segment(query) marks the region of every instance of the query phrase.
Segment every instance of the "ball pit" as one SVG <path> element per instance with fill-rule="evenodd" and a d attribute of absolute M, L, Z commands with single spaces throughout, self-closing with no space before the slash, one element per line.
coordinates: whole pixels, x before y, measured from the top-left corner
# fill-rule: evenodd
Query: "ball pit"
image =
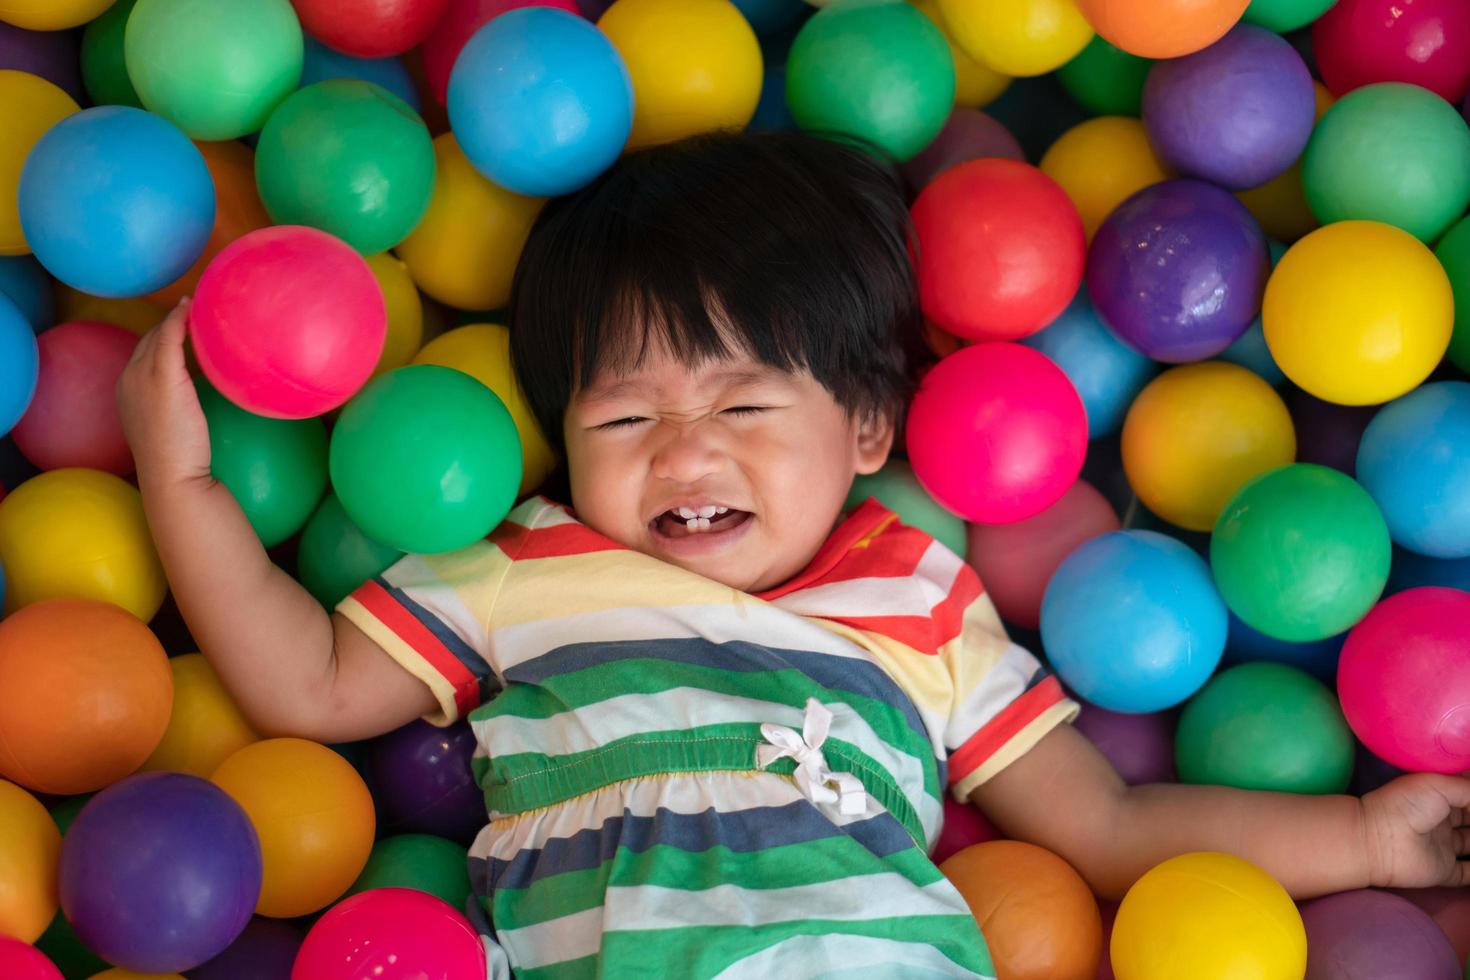
<path fill-rule="evenodd" d="M 1401 5 L 1388 0 L 1337 0 L 1313 25 L 1311 42 L 1324 83 L 1338 96 L 1368 84 L 1389 81 L 1411 83 L 1426 89 L 1453 103 L 1459 103 L 1470 90 L 1470 8 L 1456 0 L 1423 0 Z"/>
<path fill-rule="evenodd" d="M 26 255 L 0 256 L 0 294 L 14 303 L 33 329 L 38 334 L 55 323 L 53 298 L 51 294 L 51 280 L 33 257 Z"/>
<path fill-rule="evenodd" d="M 462 723 L 443 729 L 421 721 L 416 721 L 371 741 L 367 755 L 367 772 L 377 799 L 383 800 L 379 816 L 379 823 L 388 831 L 431 835 L 468 845 L 485 824 L 484 799 L 472 773 L 471 758 L 476 742 L 469 725 Z"/>
<path fill-rule="evenodd" d="M 168 662 L 172 677 L 173 700 L 167 726 L 157 746 L 140 767 L 140 771 L 163 771 L 185 773 L 207 779 L 229 755 L 259 738 L 202 654 L 192 653 L 170 658 Z"/>
<path fill-rule="evenodd" d="M 81 50 L 81 69 L 86 90 L 94 103 L 99 105 L 112 104 L 144 108 L 127 72 L 125 54 L 125 36 L 126 24 L 138 0 L 115 0 L 102 15 L 88 23 L 82 35 Z"/>
<path fill-rule="evenodd" d="M 0 937 L 12 937 L 26 943 L 35 942 L 55 915 L 58 905 L 56 873 L 61 847 L 61 835 L 45 808 L 27 791 L 14 783 L 0 779 Z M 0 967 L 5 965 L 4 954 L 0 952 Z"/>
<path fill-rule="evenodd" d="M 1435 254 L 1449 278 L 1454 298 L 1455 309 L 1454 318 L 1455 326 L 1447 353 L 1449 360 L 1463 372 L 1470 373 L 1470 220 L 1462 219 L 1449 229 L 1436 246 Z"/>
<path fill-rule="evenodd" d="M 1459 980 L 1462 976 L 1459 959 L 1447 936 L 1430 916 L 1400 896 L 1376 890 L 1364 889 L 1323 897 L 1302 905 L 1301 914 L 1307 937 L 1308 957 L 1305 980 L 1355 980 L 1397 975 L 1425 980 Z"/>
<path fill-rule="evenodd" d="M 462 909 L 471 895 L 466 847 L 438 837 L 420 834 L 404 834 L 380 839 L 374 846 L 372 853 L 361 874 L 348 891 L 348 896 L 379 888 L 392 887 L 411 888 L 438 898 L 454 909 Z"/>
<path fill-rule="evenodd" d="M 433 29 L 448 7 L 448 0 L 371 0 L 367 3 L 345 5 L 334 0 L 291 0 L 302 28 L 333 49 L 358 58 L 380 58 L 403 53 L 421 43 Z"/>
<path fill-rule="evenodd" d="M 1093 38 L 1093 29 L 1071 0 L 1026 0 L 1004 4 L 969 3 L 964 0 L 938 0 L 946 24 L 958 47 L 977 61 L 1009 76 L 1033 76 L 1052 71 L 1074 58 Z"/>
<path fill-rule="evenodd" d="M 4 137 L 0 144 L 0 255 L 21 255 L 33 251 L 22 229 L 17 194 L 24 165 L 35 144 L 61 120 L 77 112 L 77 102 L 53 83 L 27 72 L 0 68 L 0 131 Z"/>
<path fill-rule="evenodd" d="M 1095 36 L 1084 49 L 1057 71 L 1057 79 L 1074 101 L 1096 116 L 1139 116 L 1141 112 L 1142 92 L 1153 61 L 1121 50 L 1100 36 Z"/>
<path fill-rule="evenodd" d="M 458 912 L 433 895 L 405 888 L 380 888 L 353 896 L 336 905 L 310 929 L 295 962 L 291 980 L 353 980 L 367 975 L 382 980 L 412 980 L 419 977 L 452 977 L 456 980 L 482 980 L 486 975 L 486 954 L 477 933 Z"/>
<path fill-rule="evenodd" d="M 996 99 L 1010 85 L 1012 77 L 969 55 L 955 43 L 953 32 L 946 21 L 938 0 L 915 0 L 915 5 L 944 33 L 949 46 L 955 72 L 955 108 L 980 108 Z M 799 10 L 803 7 L 799 0 L 777 0 L 783 5 L 790 4 Z M 750 20 L 750 0 L 741 8 Z M 757 34 L 762 33 L 757 25 Z"/>
<path fill-rule="evenodd" d="M 85 97 L 78 56 L 78 40 L 74 31 L 33 31 L 0 22 L 0 68 L 24 72 L 43 78 L 64 90 L 74 101 L 81 102 Z"/>
<path fill-rule="evenodd" d="M 288 978 L 305 934 L 287 922 L 256 917 L 251 919 L 239 936 L 219 955 L 189 971 L 189 980 L 250 980 L 269 977 Z"/>
<path fill-rule="evenodd" d="M 1218 40 L 1239 20 L 1250 0 L 1078 0 L 1078 7 L 1097 33 L 1122 50 L 1147 58 L 1177 58 L 1201 50 Z"/>
<path fill-rule="evenodd" d="M 500 14 L 523 7 L 536 6 L 558 9 L 574 15 L 584 14 L 574 0 L 450 0 L 443 13 L 424 40 L 420 50 L 426 80 L 432 97 L 442 106 L 446 101 L 448 85 L 452 70 L 463 48 L 479 29 Z"/>
<path fill-rule="evenodd" d="M 9 432 L 25 414 L 34 396 L 39 378 L 39 352 L 37 338 L 18 307 L 7 298 L 0 297 L 0 435 Z"/>
<path fill-rule="evenodd" d="M 84 467 L 126 476 L 133 471 L 133 458 L 122 431 L 115 393 L 118 379 L 137 345 L 138 336 L 114 324 L 91 321 L 63 323 L 38 336 L 39 369 L 34 398 L 11 434 L 19 450 L 41 470 Z"/>
<path fill-rule="evenodd" d="M 403 552 L 369 539 L 349 518 L 336 495 L 329 492 L 301 530 L 297 555 L 298 576 L 301 582 L 323 606 L 329 610 L 364 582 L 383 571 L 402 556 Z"/>
<path fill-rule="evenodd" d="M 411 74 L 401 58 L 387 57 L 370 59 L 351 57 L 327 47 L 308 35 L 304 39 L 304 55 L 301 88 L 326 80 L 355 80 L 373 83 L 388 91 L 409 106 L 415 113 L 422 115 L 423 104 Z"/>
<path fill-rule="evenodd" d="M 1052 144 L 1040 161 L 1040 169 L 1059 184 L 1077 207 L 1087 237 L 1090 241 L 1102 221 L 1124 200 L 1148 186 L 1165 180 L 1171 176 L 1152 147 L 1143 123 L 1131 118 L 1101 117 L 1085 121 L 1070 129 Z"/>
<path fill-rule="evenodd" d="M 903 164 L 903 172 L 911 188 L 920 192 L 941 173 L 962 162 L 987 157 L 998 157 L 1024 162 L 1026 156 L 1020 145 L 1006 127 L 991 116 L 976 109 L 957 106 L 951 113 L 944 126 L 924 150 Z"/>
<path fill-rule="evenodd" d="M 63 975 L 45 955 L 32 946 L 17 939 L 0 935 L 0 969 L 5 976 L 20 980 L 63 980 Z"/>
<path fill-rule="evenodd" d="M 1335 4 L 1338 0 L 1251 0 L 1242 17 L 1244 21 L 1260 25 L 1282 34 L 1298 30 L 1309 25 Z"/>

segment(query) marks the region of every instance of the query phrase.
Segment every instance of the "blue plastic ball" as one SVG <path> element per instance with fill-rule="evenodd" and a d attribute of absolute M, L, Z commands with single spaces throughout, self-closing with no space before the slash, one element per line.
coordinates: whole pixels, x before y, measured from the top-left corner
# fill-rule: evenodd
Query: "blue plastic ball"
<path fill-rule="evenodd" d="M 1342 633 L 1320 640 L 1300 643 L 1280 640 L 1255 630 L 1231 613 L 1229 620 L 1225 662 L 1231 664 L 1260 661 L 1276 662 L 1302 670 L 1330 685 L 1335 682 L 1338 660 L 1348 633 Z"/>
<path fill-rule="evenodd" d="M 0 293 L 15 303 L 37 334 L 54 324 L 54 311 L 50 280 L 41 266 L 30 255 L 0 256 Z"/>
<path fill-rule="evenodd" d="M 1204 560 L 1181 542 L 1155 531 L 1127 530 L 1107 534 L 1082 544 L 1063 561 L 1046 587 L 1041 610 L 1041 636 L 1045 652 L 1064 683 L 1088 701 L 1113 711 L 1138 713 L 1158 711 L 1185 701 L 1209 679 L 1224 653 L 1228 627 L 1227 613 Z"/>
<path fill-rule="evenodd" d="M 300 88 L 325 80 L 347 79 L 372 82 L 388 90 L 412 107 L 415 112 L 422 114 L 421 100 L 408 69 L 399 57 L 371 59 L 357 58 L 333 50 L 308 35 L 304 35 L 304 60 Z"/>
<path fill-rule="evenodd" d="M 16 304 L 4 296 L 0 296 L 0 437 L 8 432 L 19 420 L 31 402 L 37 383 L 39 365 L 38 346 L 35 332 Z"/>
<path fill-rule="evenodd" d="M 487 23 L 467 42 L 452 71 L 446 104 L 452 128 L 467 158 L 486 178 L 513 192 L 529 196 L 553 196 L 569 193 L 591 182 L 618 158 L 632 129 L 634 92 L 628 70 L 610 40 L 588 21 L 556 8 L 526 7 L 504 13 Z"/>
<path fill-rule="evenodd" d="M 1438 559 L 1470 558 L 1470 382 L 1448 381 L 1425 385 L 1383 407 L 1367 426 L 1358 449 L 1356 475 L 1382 511 L 1393 541 L 1406 549 Z"/>
<path fill-rule="evenodd" d="M 83 292 L 106 297 L 137 297 L 172 283 L 190 268 L 207 245 L 215 217 L 215 189 L 203 157 L 182 131 L 159 116 L 128 106 L 100 106 L 76 113 L 59 122 L 40 139 L 28 157 L 19 184 L 19 212 L 23 232 L 37 260 L 59 280 Z"/>

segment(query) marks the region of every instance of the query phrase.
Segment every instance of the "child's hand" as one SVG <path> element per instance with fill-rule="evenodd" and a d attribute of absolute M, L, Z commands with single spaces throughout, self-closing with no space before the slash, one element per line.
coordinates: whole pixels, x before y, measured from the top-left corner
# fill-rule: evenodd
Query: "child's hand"
<path fill-rule="evenodd" d="M 1470 861 L 1456 860 L 1470 851 L 1470 828 L 1466 828 L 1466 809 L 1470 804 L 1470 777 L 1413 773 L 1396 779 L 1362 798 L 1365 839 L 1372 886 L 1417 887 L 1470 885 Z"/>
<path fill-rule="evenodd" d="M 162 323 L 139 342 L 117 385 L 123 431 L 131 448 L 140 478 L 173 483 L 209 478 L 211 457 L 208 430 L 185 360 L 184 347 L 189 301 L 186 297 L 168 315 Z"/>

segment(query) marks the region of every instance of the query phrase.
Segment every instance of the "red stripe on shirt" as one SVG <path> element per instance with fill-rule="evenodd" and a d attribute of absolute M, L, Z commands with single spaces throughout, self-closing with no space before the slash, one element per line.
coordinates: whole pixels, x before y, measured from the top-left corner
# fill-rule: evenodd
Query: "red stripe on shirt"
<path fill-rule="evenodd" d="M 534 529 L 510 522 L 504 522 L 491 534 L 491 539 L 513 560 L 572 556 L 612 550 L 626 550 L 624 546 L 579 523 L 569 523 Z"/>
<path fill-rule="evenodd" d="M 459 716 L 463 717 L 479 705 L 479 683 L 470 670 L 443 645 L 424 624 L 394 599 L 378 582 L 370 580 L 357 589 L 351 596 L 385 626 L 423 658 L 426 663 L 452 685 Z"/>
<path fill-rule="evenodd" d="M 952 785 L 967 777 L 998 752 L 1030 723 L 1064 698 L 1064 693 L 1056 676 L 1049 676 L 1009 704 L 993 719 L 950 755 L 948 761 L 948 782 Z"/>

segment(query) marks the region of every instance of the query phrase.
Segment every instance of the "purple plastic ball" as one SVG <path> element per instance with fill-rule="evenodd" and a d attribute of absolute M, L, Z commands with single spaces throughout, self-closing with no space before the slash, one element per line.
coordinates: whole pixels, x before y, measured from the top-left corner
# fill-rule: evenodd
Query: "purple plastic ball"
<path fill-rule="evenodd" d="M 1094 306 L 1117 336 L 1137 351 L 1160 362 L 1183 363 L 1216 356 L 1241 336 L 1258 314 L 1270 265 L 1266 238 L 1250 212 L 1229 192 L 1201 180 L 1181 179 L 1156 183 L 1130 196 L 1104 220 L 1089 247 L 1086 280 Z"/>
<path fill-rule="evenodd" d="M 32 31 L 0 22 L 0 69 L 18 70 L 39 76 L 57 85 L 81 105 L 88 105 L 80 69 L 79 41 L 76 31 Z"/>
<path fill-rule="evenodd" d="M 1381 406 L 1347 406 L 1323 401 L 1299 389 L 1293 389 L 1288 396 L 1287 405 L 1294 422 L 1297 438 L 1297 462 L 1322 464 L 1350 476 L 1355 476 L 1357 451 L 1365 430 Z"/>
<path fill-rule="evenodd" d="M 981 158 L 996 157 L 1025 161 L 1024 151 L 1017 140 L 1002 123 L 982 111 L 965 107 L 956 107 L 951 113 L 945 125 L 931 143 L 919 154 L 903 164 L 902 171 L 910 186 L 916 194 L 942 172 L 960 163 Z"/>
<path fill-rule="evenodd" d="M 1315 123 L 1315 98 L 1311 74 L 1298 52 L 1276 33 L 1250 24 L 1240 24 L 1210 47 L 1184 57 L 1156 62 L 1150 71 L 1143 92 L 1142 117 L 1152 144 L 1163 160 L 1182 175 L 1209 180 L 1231 189 L 1257 188 L 1288 169 L 1303 153 Z"/>
<path fill-rule="evenodd" d="M 371 741 L 368 751 L 368 768 L 381 831 L 388 833 L 421 833 L 442 837 L 468 846 L 488 820 L 483 794 L 473 776 L 470 762 L 475 746 L 475 737 L 467 723 L 460 722 L 443 729 L 418 720 Z"/>
<path fill-rule="evenodd" d="M 187 973 L 190 980 L 284 980 L 289 977 L 298 951 L 305 937 L 299 929 L 284 921 L 256 917 L 252 919 L 237 939 L 219 955 Z"/>
<path fill-rule="evenodd" d="M 1119 713 L 1085 703 L 1073 726 L 1094 744 L 1128 785 L 1136 785 L 1176 781 L 1174 754 L 1175 719 L 1171 712 L 1137 714 Z"/>
<path fill-rule="evenodd" d="M 1407 899 L 1385 892 L 1366 889 L 1333 894 L 1307 903 L 1300 908 L 1307 936 L 1308 962 L 1304 980 L 1383 980 L 1394 976 L 1419 980 L 1462 980 L 1461 966 L 1450 940 L 1433 919 Z"/>
<path fill-rule="evenodd" d="M 246 813 L 227 793 L 207 780 L 187 774 L 156 772 L 134 775 L 98 793 L 82 809 L 63 838 L 59 875 L 61 906 L 80 940 L 104 960 L 140 973 L 169 973 L 192 968 L 219 954 L 235 940 L 251 918 L 262 884 L 262 857 L 257 835 Z"/>

